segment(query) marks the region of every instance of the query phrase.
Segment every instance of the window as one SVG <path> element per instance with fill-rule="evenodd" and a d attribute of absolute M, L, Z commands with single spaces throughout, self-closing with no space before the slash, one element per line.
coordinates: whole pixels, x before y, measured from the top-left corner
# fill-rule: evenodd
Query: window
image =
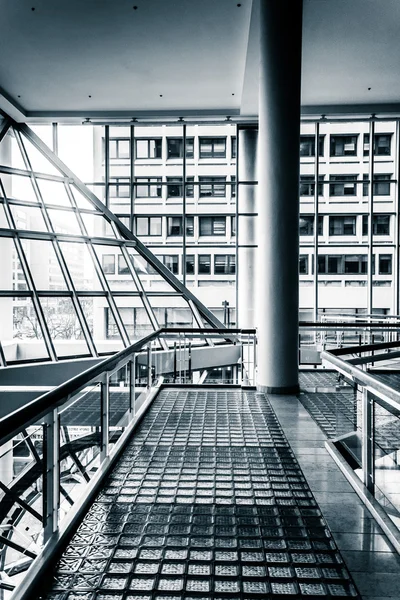
<path fill-rule="evenodd" d="M 392 256 L 390 255 L 386 255 L 380 254 L 379 257 L 379 274 L 384 275 L 391 275 L 392 273 Z"/>
<path fill-rule="evenodd" d="M 226 233 L 226 220 L 225 215 L 221 217 L 199 217 L 200 236 L 224 236 Z"/>
<path fill-rule="evenodd" d="M 236 255 L 214 255 L 214 274 L 235 274 L 236 270 Z"/>
<path fill-rule="evenodd" d="M 374 134 L 374 156 L 386 156 L 390 155 L 391 151 L 391 142 L 392 134 Z M 363 152 L 364 156 L 369 156 L 370 138 L 369 132 L 368 134 L 364 134 L 364 139 Z"/>
<path fill-rule="evenodd" d="M 136 235 L 141 236 L 155 236 L 162 235 L 162 217 L 136 217 Z"/>
<path fill-rule="evenodd" d="M 183 158 L 183 138 L 167 138 L 167 158 Z M 194 158 L 194 137 L 186 137 L 186 158 Z"/>
<path fill-rule="evenodd" d="M 172 217 L 168 217 L 167 222 L 167 236 L 179 236 L 183 235 L 183 227 L 182 225 L 183 221 L 183 217 L 179 216 Z M 194 236 L 194 216 L 186 216 L 186 236 Z"/>
<path fill-rule="evenodd" d="M 315 190 L 315 177 L 312 175 L 300 175 L 300 196 L 314 196 Z M 319 196 L 323 196 L 323 186 L 321 182 L 324 180 L 324 175 L 320 175 L 319 178 L 318 192 Z"/>
<path fill-rule="evenodd" d="M 299 273 L 302 274 L 308 274 L 308 255 L 300 255 L 299 258 Z"/>
<path fill-rule="evenodd" d="M 109 139 L 109 151 L 110 159 L 130 159 L 130 139 Z"/>
<path fill-rule="evenodd" d="M 162 158 L 162 142 L 161 137 L 157 139 L 136 139 L 136 159 L 147 159 Z"/>
<path fill-rule="evenodd" d="M 373 190 L 374 196 L 386 196 L 390 195 L 390 186 L 391 174 L 374 174 L 374 181 Z M 369 175 L 364 173 L 363 178 L 363 196 L 368 196 L 369 190 Z"/>
<path fill-rule="evenodd" d="M 344 258 L 344 272 L 347 274 L 366 274 L 367 272 L 368 257 L 365 255 L 346 255 Z"/>
<path fill-rule="evenodd" d="M 119 255 L 118 258 L 118 274 L 123 275 L 129 274 L 130 272 L 124 257 L 121 255 Z"/>
<path fill-rule="evenodd" d="M 136 177 L 136 195 L 138 198 L 145 197 L 157 197 L 161 198 L 162 194 L 162 187 L 160 184 L 163 178 L 159 177 L 154 177 L 150 178 L 142 177 Z"/>
<path fill-rule="evenodd" d="M 111 254 L 104 254 L 106 255 L 102 255 L 102 264 L 103 270 L 105 274 L 115 274 L 115 255 Z"/>
<path fill-rule="evenodd" d="M 309 236 L 314 235 L 314 215 L 300 215 L 299 226 L 299 234 L 302 236 Z M 318 235 L 323 235 L 323 216 L 318 216 Z"/>
<path fill-rule="evenodd" d="M 232 159 L 236 159 L 237 155 L 237 140 L 236 136 L 232 136 L 231 139 L 231 157 Z"/>
<path fill-rule="evenodd" d="M 179 256 L 177 255 L 163 255 L 162 257 L 162 261 L 165 266 L 174 274 L 178 274 L 179 272 Z"/>
<path fill-rule="evenodd" d="M 167 177 L 167 197 L 183 197 L 183 181 L 182 177 Z M 193 185 L 194 177 L 188 177 L 186 181 L 187 181 L 186 186 L 186 197 L 193 197 L 194 193 L 194 187 Z"/>
<path fill-rule="evenodd" d="M 300 157 L 307 157 L 305 156 L 311 157 L 315 156 L 315 136 L 300 136 Z M 324 150 L 324 136 L 319 136 L 319 156 L 323 156 Z"/>
<path fill-rule="evenodd" d="M 231 183 L 230 187 L 231 191 L 231 197 L 234 198 L 236 197 L 236 177 L 237 176 L 233 175 L 231 177 Z"/>
<path fill-rule="evenodd" d="M 198 258 L 198 273 L 201 274 L 210 274 L 211 272 L 211 256 L 209 255 L 199 255 Z"/>
<path fill-rule="evenodd" d="M 127 177 L 111 177 L 110 180 L 109 190 L 109 194 L 110 198 L 130 198 L 130 179 Z"/>
<path fill-rule="evenodd" d="M 356 216 L 329 216 L 329 235 L 335 236 L 336 235 L 356 235 Z"/>
<path fill-rule="evenodd" d="M 373 215 L 373 235 L 390 235 L 390 215 Z M 362 228 L 362 235 L 368 235 L 368 215 L 363 215 Z"/>
<path fill-rule="evenodd" d="M 200 150 L 199 155 L 200 158 L 226 158 L 226 138 L 210 137 L 199 137 L 199 146 Z"/>
<path fill-rule="evenodd" d="M 195 264 L 194 255 L 186 255 L 186 274 L 191 275 L 193 275 L 195 272 Z"/>
<path fill-rule="evenodd" d="M 331 175 L 330 180 L 330 196 L 353 196 L 357 195 L 357 184 L 356 186 L 357 176 L 355 175 Z"/>
<path fill-rule="evenodd" d="M 230 217 L 231 223 L 231 236 L 234 237 L 236 236 L 236 216 L 232 216 Z"/>
<path fill-rule="evenodd" d="M 367 269 L 368 257 L 365 255 L 320 255 L 318 258 L 318 272 L 321 274 L 367 274 Z"/>
<path fill-rule="evenodd" d="M 200 187 L 200 197 L 225 197 L 226 193 L 226 177 L 199 177 Z"/>
<path fill-rule="evenodd" d="M 331 135 L 330 138 L 330 157 L 353 156 L 357 156 L 357 135 Z"/>

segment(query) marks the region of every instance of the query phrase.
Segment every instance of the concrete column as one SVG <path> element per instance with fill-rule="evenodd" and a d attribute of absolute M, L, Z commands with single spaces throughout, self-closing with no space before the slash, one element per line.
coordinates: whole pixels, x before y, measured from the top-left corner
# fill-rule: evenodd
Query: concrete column
<path fill-rule="evenodd" d="M 258 330 L 258 365 L 257 386 L 263 391 L 271 393 L 295 393 L 298 389 L 298 273 L 299 235 L 299 198 L 298 194 L 299 168 L 300 104 L 302 15 L 302 0 L 260 0 L 260 74 L 259 107 L 258 174 L 257 262 L 256 323 Z"/>
<path fill-rule="evenodd" d="M 257 185 L 245 183 L 257 181 L 257 152 L 258 130 L 254 128 L 238 129 L 238 187 L 237 210 L 238 214 L 237 231 L 238 257 L 237 273 L 238 281 L 238 305 L 237 309 L 238 327 L 243 328 L 255 328 L 255 283 L 257 274 L 256 255 L 256 220 L 257 216 L 256 199 L 256 193 Z"/>

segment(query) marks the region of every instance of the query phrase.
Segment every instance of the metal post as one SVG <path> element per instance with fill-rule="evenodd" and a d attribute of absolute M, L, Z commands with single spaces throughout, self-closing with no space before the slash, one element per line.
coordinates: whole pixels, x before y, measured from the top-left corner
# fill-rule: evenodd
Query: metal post
<path fill-rule="evenodd" d="M 318 322 L 318 232 L 319 210 L 319 136 L 320 126 L 319 122 L 316 122 L 315 127 L 315 178 L 314 201 L 314 215 L 315 213 L 314 222 L 314 322 Z M 317 342 L 318 330 L 315 330 L 315 343 Z"/>
<path fill-rule="evenodd" d="M 135 355 L 133 359 L 129 363 L 130 385 L 129 408 L 129 409 L 131 417 L 135 417 L 135 378 L 136 374 L 135 363 Z"/>
<path fill-rule="evenodd" d="M 190 341 L 188 344 L 188 379 L 189 379 L 188 383 L 192 383 L 191 378 L 192 380 L 192 345 Z"/>
<path fill-rule="evenodd" d="M 56 408 L 48 413 L 45 419 L 44 430 L 44 442 L 45 458 L 44 462 L 45 474 L 45 479 L 44 492 L 45 496 L 44 525 L 44 544 L 58 531 L 58 518 L 60 497 L 59 488 L 60 471 L 59 458 L 59 430 L 58 409 Z"/>
<path fill-rule="evenodd" d="M 148 345 L 147 350 L 147 366 L 148 374 L 147 376 L 148 382 L 147 386 L 150 390 L 152 383 L 152 358 L 151 345 L 151 341 Z"/>
<path fill-rule="evenodd" d="M 52 125 L 52 137 L 53 151 L 57 156 L 58 154 L 58 124 L 57 122 L 53 122 Z"/>
<path fill-rule="evenodd" d="M 369 225 L 368 232 L 368 273 L 367 288 L 368 292 L 367 303 L 367 314 L 372 316 L 373 304 L 373 208 L 374 194 L 373 190 L 374 170 L 374 146 L 375 124 L 374 118 L 372 116 L 370 123 L 369 142 L 369 181 L 368 210 L 369 214 L 368 221 Z"/>
<path fill-rule="evenodd" d="M 136 234 L 136 229 L 134 232 L 134 220 L 135 202 L 135 198 L 136 186 L 134 185 L 135 173 L 135 129 L 134 125 L 131 125 L 130 130 L 130 228 L 131 232 Z"/>
<path fill-rule="evenodd" d="M 177 344 L 178 343 L 174 342 L 173 359 L 173 379 L 174 383 L 176 383 L 177 371 Z"/>
<path fill-rule="evenodd" d="M 105 127 L 105 185 L 105 204 L 108 209 L 109 207 L 109 195 L 110 171 L 109 148 L 109 127 L 107 124 Z"/>
<path fill-rule="evenodd" d="M 182 219 L 183 223 L 182 240 L 182 282 L 186 287 L 186 124 L 183 124 L 183 164 L 182 177 L 183 181 L 182 192 Z"/>
<path fill-rule="evenodd" d="M 101 461 L 103 461 L 109 453 L 109 412 L 110 408 L 109 387 L 109 377 L 107 371 L 104 375 L 104 379 L 101 385 L 101 421 L 100 426 L 101 448 Z"/>
<path fill-rule="evenodd" d="M 400 309 L 399 291 L 400 281 L 400 241 L 399 237 L 400 227 L 399 221 L 400 217 L 399 213 L 400 209 L 400 184 L 399 180 L 400 174 L 400 121 L 396 120 L 396 133 L 395 154 L 394 158 L 395 162 L 395 177 L 396 181 L 395 188 L 395 205 L 394 228 L 393 238 L 394 242 L 394 265 L 393 274 L 394 272 L 393 283 L 394 290 L 393 297 L 393 315 L 399 315 Z"/>
<path fill-rule="evenodd" d="M 362 460 L 363 482 L 370 493 L 374 494 L 374 451 L 373 428 L 373 398 L 364 386 L 362 393 Z"/>

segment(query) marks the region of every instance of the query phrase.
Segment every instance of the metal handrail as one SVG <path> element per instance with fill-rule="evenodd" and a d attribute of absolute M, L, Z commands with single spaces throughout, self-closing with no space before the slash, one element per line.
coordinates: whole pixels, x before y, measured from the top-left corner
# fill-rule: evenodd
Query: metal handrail
<path fill-rule="evenodd" d="M 365 321 L 343 322 L 315 322 L 299 321 L 299 328 L 318 329 L 386 329 L 400 329 L 400 320 L 396 323 L 386 323 Z"/>
<path fill-rule="evenodd" d="M 75 394 L 82 390 L 85 386 L 104 373 L 115 370 L 118 364 L 124 361 L 133 354 L 142 351 L 146 345 L 163 335 L 174 334 L 197 334 L 201 336 L 212 334 L 224 335 L 249 334 L 255 334 L 256 330 L 252 329 L 192 328 L 160 328 L 126 348 L 77 375 L 14 411 L 0 419 L 0 446 L 14 437 L 23 427 L 27 427 L 48 414 L 49 410 L 54 409 L 65 403 L 71 395 Z"/>

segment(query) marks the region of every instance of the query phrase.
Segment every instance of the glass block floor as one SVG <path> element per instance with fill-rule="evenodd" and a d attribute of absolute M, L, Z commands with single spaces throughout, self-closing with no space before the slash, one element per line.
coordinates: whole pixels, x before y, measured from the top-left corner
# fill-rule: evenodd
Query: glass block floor
<path fill-rule="evenodd" d="M 169 389 L 161 391 L 62 555 L 47 586 L 37 597 L 55 600 L 223 600 L 298 598 L 360 598 L 333 538 L 267 397 L 256 392 L 224 389 Z"/>

